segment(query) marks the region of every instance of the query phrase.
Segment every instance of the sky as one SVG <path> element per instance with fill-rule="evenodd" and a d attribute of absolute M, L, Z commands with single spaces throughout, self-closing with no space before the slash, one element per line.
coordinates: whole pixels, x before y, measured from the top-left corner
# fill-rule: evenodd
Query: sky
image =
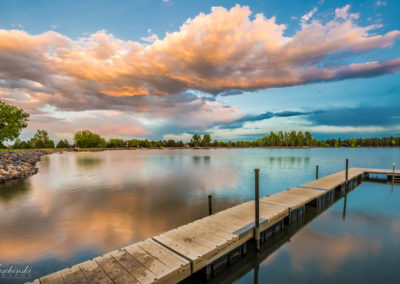
<path fill-rule="evenodd" d="M 214 140 L 249 140 L 264 136 L 271 131 L 309 131 L 319 139 L 334 138 L 400 136 L 400 0 L 372 1 L 305 0 L 221 1 L 138 0 L 56 1 L 0 0 L 0 100 L 23 108 L 31 115 L 28 128 L 23 130 L 21 138 L 28 139 L 39 129 L 46 129 L 53 139 L 71 139 L 76 131 L 87 129 L 109 138 L 189 139 L 194 133 L 211 135 Z"/>

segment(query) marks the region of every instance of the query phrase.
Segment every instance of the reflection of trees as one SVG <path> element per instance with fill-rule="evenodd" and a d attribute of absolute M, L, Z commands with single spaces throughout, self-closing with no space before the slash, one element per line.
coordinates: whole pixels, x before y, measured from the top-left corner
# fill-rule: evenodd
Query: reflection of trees
<path fill-rule="evenodd" d="M 202 160 L 203 164 L 208 165 L 210 164 L 211 158 L 210 156 L 192 156 L 193 163 L 196 165 L 199 165 Z"/>
<path fill-rule="evenodd" d="M 30 188 L 30 184 L 25 180 L 19 180 L 17 181 L 12 181 L 4 185 L 0 185 L 0 200 L 6 203 L 10 202 L 10 201 L 26 194 L 27 194 Z"/>
<path fill-rule="evenodd" d="M 86 169 L 91 169 L 96 167 L 102 164 L 103 160 L 103 159 L 97 156 L 84 156 L 82 157 L 80 156 L 76 158 L 76 164 L 80 167 Z"/>
<path fill-rule="evenodd" d="M 269 164 L 273 166 L 277 165 L 279 166 L 283 164 L 295 166 L 305 166 L 309 164 L 310 162 L 310 157 L 296 157 L 291 156 L 287 157 L 266 157 L 267 160 Z"/>

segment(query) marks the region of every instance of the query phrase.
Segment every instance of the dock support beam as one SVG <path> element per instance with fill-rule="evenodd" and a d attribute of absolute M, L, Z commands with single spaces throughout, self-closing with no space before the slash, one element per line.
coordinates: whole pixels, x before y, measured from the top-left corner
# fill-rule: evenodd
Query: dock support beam
<path fill-rule="evenodd" d="M 209 215 L 212 215 L 213 214 L 212 201 L 212 195 L 208 195 L 208 209 Z"/>
<path fill-rule="evenodd" d="M 318 180 L 319 176 L 319 167 L 320 166 L 316 165 L 316 180 Z"/>
<path fill-rule="evenodd" d="M 395 174 L 395 163 L 393 163 L 393 169 L 392 180 L 392 184 L 394 184 Z"/>
<path fill-rule="evenodd" d="M 260 233 L 259 214 L 259 169 L 255 169 L 255 232 L 254 232 L 257 250 L 260 250 Z"/>

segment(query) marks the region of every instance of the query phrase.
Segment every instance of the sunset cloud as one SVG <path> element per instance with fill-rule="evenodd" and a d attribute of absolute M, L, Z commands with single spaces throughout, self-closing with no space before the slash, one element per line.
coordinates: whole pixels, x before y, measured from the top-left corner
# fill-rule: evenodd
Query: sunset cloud
<path fill-rule="evenodd" d="M 300 18 L 300 29 L 292 35 L 286 34 L 286 25 L 277 23 L 276 17 L 267 18 L 262 14 L 253 15 L 249 7 L 237 5 L 229 9 L 214 6 L 208 14 L 200 13 L 196 17 L 187 19 L 179 29 L 160 38 L 152 32 L 140 42 L 121 40 L 104 30 L 79 39 L 72 39 L 53 31 L 32 35 L 20 30 L 0 30 L 0 98 L 26 108 L 35 113 L 40 106 L 48 104 L 65 111 L 116 110 L 137 114 L 142 113 L 178 123 L 182 127 L 207 128 L 221 122 L 233 121 L 246 116 L 233 106 L 228 106 L 192 95 L 191 90 L 215 95 L 300 85 L 316 82 L 371 77 L 397 72 L 400 68 L 400 58 L 390 58 L 380 61 L 367 61 L 350 63 L 354 55 L 392 46 L 400 37 L 400 31 L 394 30 L 380 35 L 374 31 L 381 25 L 360 26 L 357 22 L 359 14 L 350 12 L 350 5 L 336 9 L 330 20 L 324 21 L 314 18 L 318 8 L 314 8 Z M 340 62 L 334 59 L 340 53 Z"/>

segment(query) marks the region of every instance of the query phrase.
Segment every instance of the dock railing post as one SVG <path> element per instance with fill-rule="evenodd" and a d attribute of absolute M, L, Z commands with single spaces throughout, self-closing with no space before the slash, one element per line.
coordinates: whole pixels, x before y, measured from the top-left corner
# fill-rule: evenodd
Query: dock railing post
<path fill-rule="evenodd" d="M 212 215 L 213 214 L 212 203 L 212 195 L 208 195 L 208 207 L 209 215 Z"/>
<path fill-rule="evenodd" d="M 316 180 L 318 180 L 319 176 L 319 167 L 320 166 L 316 165 Z"/>
<path fill-rule="evenodd" d="M 348 187 L 348 159 L 346 159 L 346 166 L 345 181 L 345 190 L 347 193 Z"/>
<path fill-rule="evenodd" d="M 395 172 L 395 163 L 393 163 L 393 169 L 392 180 L 392 184 L 394 184 Z"/>
<path fill-rule="evenodd" d="M 260 234 L 259 215 L 259 169 L 255 169 L 254 172 L 255 170 L 255 230 L 254 235 L 255 233 L 255 238 L 257 250 L 260 250 Z"/>

